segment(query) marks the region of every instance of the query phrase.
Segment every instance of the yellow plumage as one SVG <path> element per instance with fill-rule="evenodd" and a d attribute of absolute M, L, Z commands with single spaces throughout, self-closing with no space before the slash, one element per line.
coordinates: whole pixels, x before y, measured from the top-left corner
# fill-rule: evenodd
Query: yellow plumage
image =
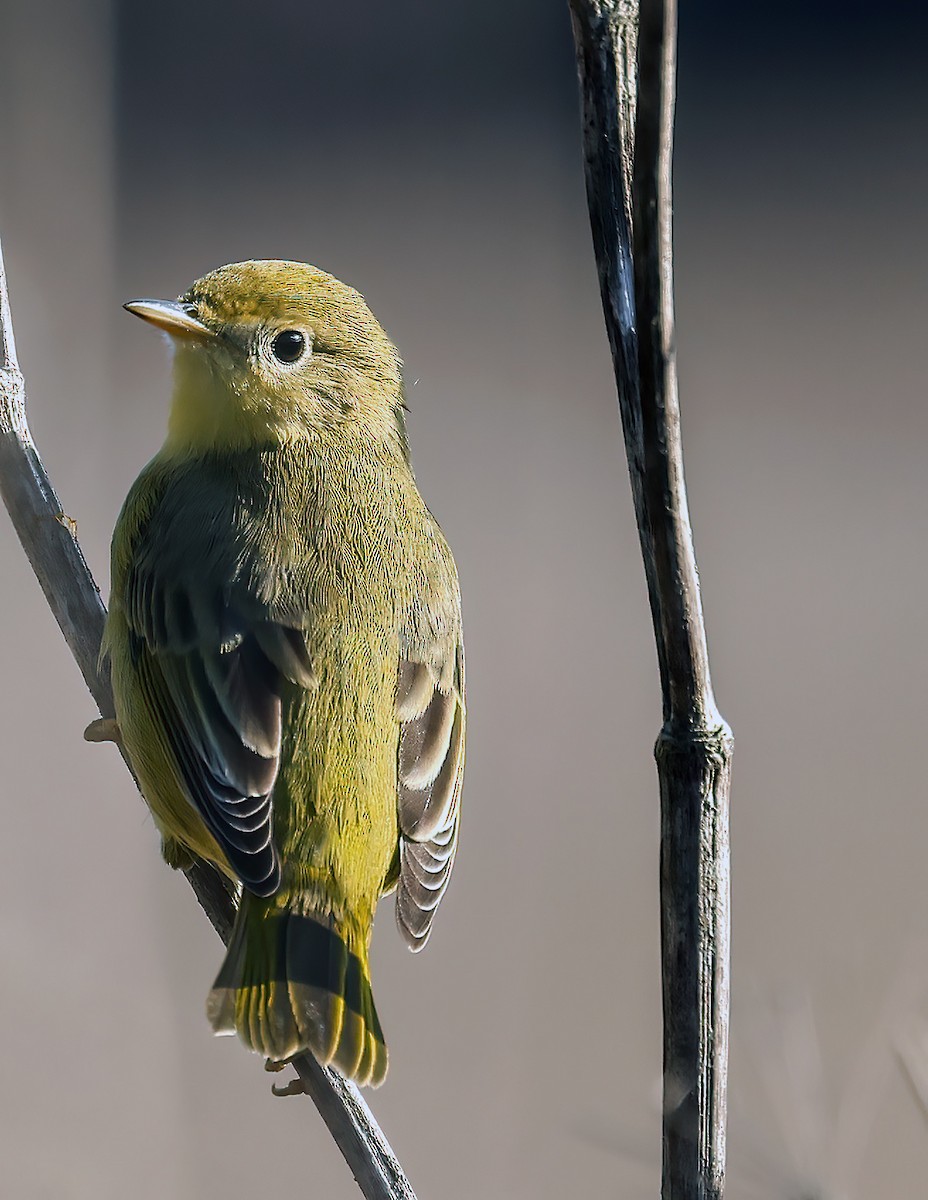
<path fill-rule="evenodd" d="M 277 1061 L 307 1048 L 360 1082 L 377 1085 L 386 1074 L 387 1056 L 370 989 L 367 957 L 374 911 L 380 896 L 397 886 L 397 922 L 413 950 L 423 946 L 454 861 L 463 760 L 463 658 L 457 577 L 449 549 L 417 490 L 408 461 L 400 365 L 396 352 L 358 294 L 316 268 L 285 262 L 249 262 L 222 268 L 198 281 L 177 303 L 139 301 L 127 307 L 168 330 L 176 343 L 174 396 L 167 441 L 130 491 L 113 535 L 111 600 L 104 645 L 110 659 L 120 733 L 164 841 L 165 858 L 175 866 L 193 853 L 242 882 L 243 898 L 229 950 L 207 1006 L 214 1029 L 237 1032 L 246 1045 Z"/>

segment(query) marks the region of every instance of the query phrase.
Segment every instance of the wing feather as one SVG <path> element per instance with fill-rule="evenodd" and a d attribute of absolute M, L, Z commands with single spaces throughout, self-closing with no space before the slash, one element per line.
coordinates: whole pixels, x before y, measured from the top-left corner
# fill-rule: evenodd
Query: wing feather
<path fill-rule="evenodd" d="M 259 895 L 269 895 L 279 887 L 280 866 L 273 838 L 273 791 L 280 763 L 283 707 L 294 687 L 309 689 L 314 683 L 307 639 L 310 599 L 294 586 L 292 572 L 282 569 L 275 546 L 255 534 L 267 489 L 261 461 L 232 469 L 223 457 L 206 455 L 183 464 L 156 456 L 129 493 L 112 540 L 113 596 L 128 627 L 130 656 L 157 736 L 171 753 L 183 794 L 203 821 L 245 887 Z"/>
<path fill-rule="evenodd" d="M 280 884 L 280 865 L 273 839 L 273 788 L 280 765 L 282 690 L 287 685 L 312 686 L 312 669 L 303 631 L 272 621 L 267 613 L 249 621 L 230 601 L 193 596 L 176 583 L 170 591 L 161 584 L 157 571 L 137 569 L 126 607 L 135 643 L 134 655 L 144 691 L 175 759 L 185 793 L 226 856 L 244 886 L 258 895 L 272 895 Z"/>
<path fill-rule="evenodd" d="M 396 915 L 399 929 L 410 949 L 418 952 L 428 940 L 434 915 L 448 885 L 457 846 L 459 802 L 464 766 L 465 719 L 463 650 L 459 643 L 449 660 L 436 665 L 403 660 L 399 665 L 397 691 L 397 716 L 401 724 L 398 757 L 399 878 L 396 901 Z"/>
<path fill-rule="evenodd" d="M 157 653 L 145 642 L 136 652 L 137 668 L 144 693 L 173 754 L 186 795 L 222 849 L 244 886 L 260 895 L 272 894 L 279 885 L 279 864 L 272 838 L 272 808 L 271 793 L 277 770 L 278 757 L 266 758 L 243 745 L 208 685 L 206 671 L 196 658 Z"/>

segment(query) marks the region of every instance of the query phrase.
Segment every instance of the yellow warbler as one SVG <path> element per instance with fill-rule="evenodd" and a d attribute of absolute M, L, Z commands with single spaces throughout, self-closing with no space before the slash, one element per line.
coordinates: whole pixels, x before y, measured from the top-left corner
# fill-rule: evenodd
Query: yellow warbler
<path fill-rule="evenodd" d="M 113 535 L 111 599 L 103 649 L 110 659 L 119 733 L 160 831 L 165 859 L 176 867 L 199 855 L 242 884 L 242 899 L 226 958 L 208 1000 L 208 1016 L 217 1032 L 237 1032 L 246 1045 L 277 1062 L 305 1049 L 362 1084 L 378 1085 L 386 1075 L 387 1053 L 369 985 L 368 952 L 375 906 L 395 887 L 398 926 L 412 950 L 425 944 L 455 856 L 464 754 L 464 673 L 458 580 L 449 547 L 418 493 L 409 461 L 400 359 L 359 294 L 317 268 L 294 262 L 252 261 L 222 267 L 199 280 L 176 302 L 142 300 L 125 307 L 169 333 L 174 346 L 174 389 L 167 440 L 131 489 Z"/>

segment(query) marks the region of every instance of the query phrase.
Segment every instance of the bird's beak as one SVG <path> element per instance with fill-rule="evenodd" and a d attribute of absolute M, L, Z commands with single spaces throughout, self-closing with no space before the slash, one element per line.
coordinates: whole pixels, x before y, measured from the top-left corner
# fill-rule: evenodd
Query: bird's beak
<path fill-rule="evenodd" d="M 141 299 L 128 302 L 123 306 L 126 310 L 164 330 L 175 337 L 194 338 L 210 338 L 214 336 L 214 332 L 201 322 L 178 302 L 146 299 Z"/>

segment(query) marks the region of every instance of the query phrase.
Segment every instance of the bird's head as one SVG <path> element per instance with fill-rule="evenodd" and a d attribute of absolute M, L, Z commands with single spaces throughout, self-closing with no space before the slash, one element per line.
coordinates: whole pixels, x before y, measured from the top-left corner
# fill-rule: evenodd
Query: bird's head
<path fill-rule="evenodd" d="M 136 300 L 124 307 L 168 333 L 175 347 L 175 388 L 168 440 L 178 449 L 197 449 L 287 440 L 308 435 L 324 435 L 351 427 L 366 437 L 404 442 L 401 365 L 397 352 L 358 292 L 317 268 L 296 262 L 268 260 L 226 265 L 200 278 L 176 301 Z"/>

